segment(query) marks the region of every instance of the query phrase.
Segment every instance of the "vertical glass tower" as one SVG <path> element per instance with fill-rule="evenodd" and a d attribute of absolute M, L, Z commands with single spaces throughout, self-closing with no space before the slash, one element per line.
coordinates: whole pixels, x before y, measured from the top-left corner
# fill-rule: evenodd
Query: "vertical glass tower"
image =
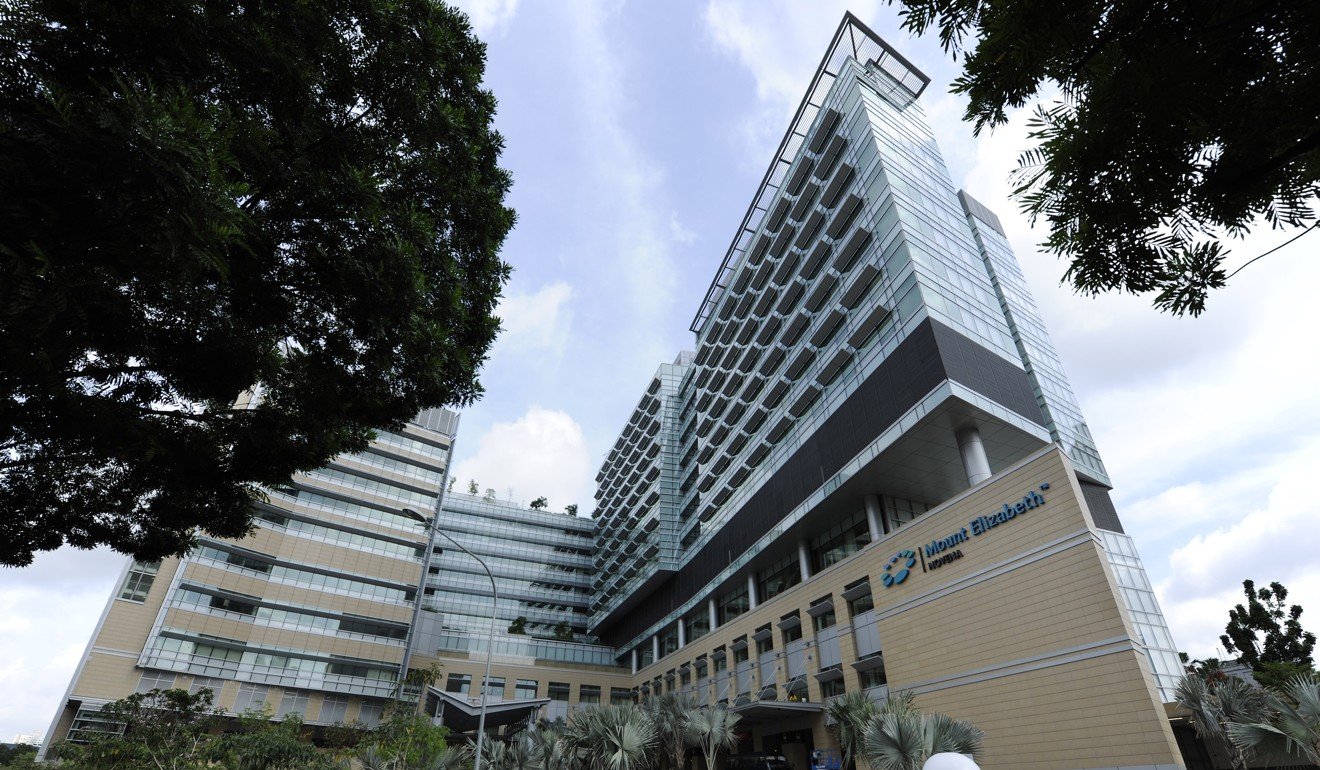
<path fill-rule="evenodd" d="M 1110 480 L 997 217 L 953 184 L 919 100 L 928 77 L 850 15 L 835 36 L 741 223 L 692 324 L 696 347 L 666 379 L 658 375 L 600 470 L 601 567 L 618 553 L 645 555 L 625 576 L 599 575 L 592 630 L 627 652 L 633 666 L 664 656 L 666 648 L 730 621 L 845 555 L 860 549 L 1045 445 L 1059 444 L 1077 472 L 1083 493 L 1118 570 L 1130 618 L 1146 645 L 1157 685 L 1166 697 L 1181 671 L 1147 579 L 1108 497 Z M 629 463 L 676 436 L 674 475 Z M 674 510 L 677 551 L 661 560 L 649 522 L 667 523 Z M 639 443 L 635 422 L 649 430 Z M 651 493 L 673 488 L 676 497 Z"/>

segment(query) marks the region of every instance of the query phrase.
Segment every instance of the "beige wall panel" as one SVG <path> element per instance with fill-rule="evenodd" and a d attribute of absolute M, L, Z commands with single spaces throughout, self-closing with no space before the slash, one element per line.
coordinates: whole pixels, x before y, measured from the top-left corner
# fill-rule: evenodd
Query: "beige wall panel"
<path fill-rule="evenodd" d="M 274 601 L 397 621 L 410 622 L 412 614 L 411 607 L 356 597 L 324 592 L 314 588 L 306 588 L 269 581 L 259 577 L 244 575 L 201 563 L 190 563 L 185 574 L 186 578 L 203 584 L 222 588 Z"/>

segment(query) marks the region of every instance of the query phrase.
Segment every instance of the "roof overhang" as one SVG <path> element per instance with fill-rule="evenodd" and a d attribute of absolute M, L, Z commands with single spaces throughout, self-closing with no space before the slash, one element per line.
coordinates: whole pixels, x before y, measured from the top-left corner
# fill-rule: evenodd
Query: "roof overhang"
<path fill-rule="evenodd" d="M 756 700 L 744 704 L 732 706 L 729 710 L 740 715 L 744 721 L 751 722 L 772 721 L 802 715 L 823 712 L 823 704 L 809 702 Z"/>
<path fill-rule="evenodd" d="M 460 733 L 476 730 L 479 723 L 482 709 L 479 699 L 475 701 L 460 694 L 446 692 L 431 686 L 428 690 L 428 711 L 438 723 Z M 518 723 L 533 715 L 543 706 L 550 702 L 549 698 L 504 700 L 486 703 L 485 727 L 489 728 Z"/>

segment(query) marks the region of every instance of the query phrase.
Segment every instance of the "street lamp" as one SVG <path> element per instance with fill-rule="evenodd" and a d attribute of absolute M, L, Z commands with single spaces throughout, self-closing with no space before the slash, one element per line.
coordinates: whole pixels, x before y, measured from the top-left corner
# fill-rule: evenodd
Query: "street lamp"
<path fill-rule="evenodd" d="M 498 592 L 494 576 L 484 561 L 444 532 L 438 529 L 420 513 L 410 508 L 401 509 L 402 515 L 423 525 L 430 531 L 443 537 L 460 550 L 478 562 L 490 579 L 492 588 L 492 609 L 486 657 L 485 672 L 481 685 L 480 709 L 473 770 L 481 770 L 482 753 L 487 705 L 487 688 L 490 676 L 498 608 Z M 420 603 L 421 596 L 417 598 Z"/>

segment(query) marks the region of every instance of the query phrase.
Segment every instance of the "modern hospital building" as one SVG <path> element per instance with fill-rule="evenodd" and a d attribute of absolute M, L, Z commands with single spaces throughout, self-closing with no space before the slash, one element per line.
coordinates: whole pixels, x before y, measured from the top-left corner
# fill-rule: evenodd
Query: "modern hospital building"
<path fill-rule="evenodd" d="M 724 703 L 742 716 L 742 750 L 782 753 L 803 770 L 812 749 L 834 748 L 823 706 L 844 692 L 913 691 L 919 707 L 975 722 L 985 732 L 983 768 L 1170 768 L 1183 766 L 1164 709 L 1182 668 L 1138 555 L 1111 502 L 1109 478 L 996 215 L 952 184 L 919 101 L 929 79 L 850 14 L 839 27 L 693 319 L 694 349 L 658 366 L 599 469 L 594 516 L 576 517 L 445 490 L 458 416 L 438 409 L 319 471 L 297 475 L 259 507 L 255 533 L 240 541 L 205 541 L 187 557 L 126 567 L 46 739 L 74 739 L 97 723 L 100 704 L 154 687 L 213 688 L 218 706 L 234 714 L 263 703 L 277 716 L 297 711 L 311 725 L 377 721 L 405 671 L 440 663 L 441 678 L 423 694 L 423 708 L 457 731 L 473 731 L 482 689 L 492 702 L 488 726 L 506 733 L 535 718 L 569 717 L 577 707 L 682 691 L 704 704 Z M 488 565 L 498 586 L 497 627 L 490 647 L 491 584 L 477 561 L 399 512 L 418 510 Z M 492 676 L 482 682 L 487 651 L 493 656 Z"/>

